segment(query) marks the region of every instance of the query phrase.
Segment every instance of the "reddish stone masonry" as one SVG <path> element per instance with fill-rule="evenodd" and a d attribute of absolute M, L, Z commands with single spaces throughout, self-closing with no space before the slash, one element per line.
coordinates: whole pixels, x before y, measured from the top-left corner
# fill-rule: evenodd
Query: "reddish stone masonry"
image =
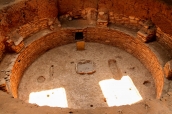
<path fill-rule="evenodd" d="M 145 66 L 151 73 L 154 79 L 156 88 L 157 96 L 157 98 L 160 98 L 162 92 L 164 81 L 164 76 L 161 65 L 160 64 L 155 54 L 142 42 L 141 41 L 130 36 L 118 31 L 104 28 L 99 28 L 89 27 L 84 29 L 83 28 L 86 43 L 87 42 L 96 42 L 114 46 L 118 47 L 124 50 L 133 55 L 142 62 Z M 25 70 L 33 61 L 48 50 L 58 46 L 75 42 L 74 37 L 74 32 L 77 32 L 79 30 L 69 29 L 61 29 L 56 31 L 55 31 L 37 40 L 32 43 L 21 52 L 18 56 L 12 68 L 10 76 L 11 90 L 12 93 L 15 98 L 19 97 L 18 96 L 18 86 Z"/>
<path fill-rule="evenodd" d="M 0 23 L 0 36 L 2 36 L 0 40 L 0 60 L 1 60 L 6 49 L 12 50 L 14 52 L 19 53 L 15 62 L 14 62 L 9 66 L 11 71 L 10 77 L 12 93 L 14 97 L 17 97 L 17 89 L 23 74 L 26 68 L 37 58 L 42 54 L 49 49 L 62 45 L 74 42 L 74 32 L 83 32 L 84 40 L 90 42 L 96 42 L 114 46 L 121 48 L 133 55 L 141 61 L 151 73 L 155 81 L 157 92 L 157 98 L 160 98 L 162 92 L 163 84 L 163 73 L 162 68 L 155 55 L 143 42 L 147 42 L 156 34 L 157 41 L 165 47 L 171 52 L 172 46 L 172 36 L 167 32 L 161 30 L 162 29 L 155 25 L 159 23 L 155 21 L 158 16 L 150 17 L 157 13 L 156 10 L 152 10 L 152 14 L 140 13 L 138 15 L 138 11 L 147 12 L 147 10 L 130 11 L 124 12 L 118 12 L 117 9 L 109 7 L 104 9 L 110 8 L 109 11 L 96 8 L 97 4 L 93 7 L 84 8 L 79 12 L 63 12 L 63 15 L 59 15 L 60 18 L 67 17 L 68 20 L 76 19 L 81 18 L 88 20 L 90 25 L 98 24 L 96 27 L 90 27 L 83 29 L 64 29 L 54 30 L 53 23 L 59 23 L 57 19 L 58 13 L 57 2 L 52 1 L 48 0 L 38 0 L 36 3 L 35 0 L 29 0 L 27 1 L 23 1 L 1 10 L 0 16 L 2 19 Z M 137 34 L 137 38 L 133 38 L 123 33 L 108 28 L 109 23 L 120 25 L 133 29 L 140 30 Z M 25 47 L 22 41 L 27 38 L 33 34 L 46 28 L 52 29 L 52 32 L 30 44 L 29 46 Z M 161 8 L 161 9 L 157 9 L 161 12 L 161 10 L 168 11 L 163 15 L 166 17 L 171 18 L 171 10 L 167 10 Z M 152 20 L 155 26 L 149 25 L 144 26 L 148 18 Z M 5 38 L 7 45 L 2 42 Z M 63 6 L 60 6 L 60 9 L 63 9 Z M 16 34 L 10 34 L 14 32 Z M 58 26 L 61 27 L 60 23 Z M 101 5 L 98 3 L 99 7 Z M 168 22 L 171 23 L 171 21 Z"/>

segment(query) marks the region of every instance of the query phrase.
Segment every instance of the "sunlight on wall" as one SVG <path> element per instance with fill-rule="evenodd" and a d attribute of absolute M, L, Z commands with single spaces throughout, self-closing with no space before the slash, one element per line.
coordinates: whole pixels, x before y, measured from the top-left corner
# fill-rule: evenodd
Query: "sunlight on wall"
<path fill-rule="evenodd" d="M 64 88 L 59 88 L 55 89 L 49 90 L 38 92 L 34 92 L 30 93 L 29 98 L 29 103 L 34 104 L 36 104 L 40 106 L 45 106 L 56 107 L 60 107 L 67 108 L 68 106 L 66 94 L 66 92 Z"/>
<path fill-rule="evenodd" d="M 142 98 L 140 94 L 135 86 L 133 82 L 129 76 L 123 76 L 121 80 L 110 79 L 101 81 L 99 83 L 100 86 L 104 96 L 106 99 L 106 101 L 109 107 L 114 106 L 129 105 L 133 104 L 142 100 Z"/>

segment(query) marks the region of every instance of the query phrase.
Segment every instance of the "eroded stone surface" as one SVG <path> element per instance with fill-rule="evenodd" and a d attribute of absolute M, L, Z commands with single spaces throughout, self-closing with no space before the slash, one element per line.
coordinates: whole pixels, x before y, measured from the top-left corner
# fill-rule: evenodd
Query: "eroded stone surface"
<path fill-rule="evenodd" d="M 156 27 L 155 26 L 152 22 L 151 20 L 147 20 L 142 26 L 144 26 L 137 32 L 137 36 L 139 39 L 140 40 L 143 42 L 148 42 L 154 40 L 156 31 Z"/>
<path fill-rule="evenodd" d="M 164 71 L 166 78 L 171 79 L 172 79 L 172 60 L 170 61 L 169 61 L 165 64 L 164 69 Z"/>

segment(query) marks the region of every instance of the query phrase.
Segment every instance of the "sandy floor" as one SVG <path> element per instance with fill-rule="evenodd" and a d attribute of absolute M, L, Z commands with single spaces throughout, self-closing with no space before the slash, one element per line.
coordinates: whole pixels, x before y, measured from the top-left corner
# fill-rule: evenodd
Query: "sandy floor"
<path fill-rule="evenodd" d="M 76 51 L 76 47 L 75 44 L 71 44 L 55 48 L 47 52 L 39 58 L 28 68 L 23 77 L 20 84 L 19 89 L 19 98 L 27 102 L 34 102 L 29 99 L 29 95 L 33 97 L 34 92 L 48 91 L 41 94 L 49 98 L 52 97 L 57 101 L 54 102 L 60 102 L 60 99 L 54 98 L 65 92 L 66 96 L 66 100 L 67 106 L 62 105 L 62 107 L 66 107 L 76 109 L 86 109 L 94 107 L 108 107 L 107 99 L 104 94 L 100 85 L 100 81 L 113 80 L 113 75 L 108 65 L 108 59 L 114 59 L 118 62 L 118 66 L 121 70 L 123 76 L 127 78 L 127 76 L 131 78 L 135 86 L 143 99 L 143 100 L 154 99 L 155 97 L 155 90 L 154 83 L 152 77 L 146 68 L 135 58 L 131 55 L 120 49 L 113 47 L 101 44 L 93 43 L 86 43 L 86 50 L 82 51 Z M 83 59 L 92 60 L 96 65 L 96 72 L 91 75 L 81 75 L 76 73 L 75 66 L 78 61 Z M 126 94 L 121 97 L 125 100 L 130 99 L 129 95 L 123 91 L 124 83 L 117 87 L 112 89 L 118 89 L 120 94 Z M 43 98 L 40 93 L 38 93 L 39 97 Z M 125 88 L 131 89 L 130 85 Z M 61 89 L 63 93 L 58 93 Z M 42 79 L 38 77 L 43 76 Z M 56 93 L 58 95 L 52 95 Z M 45 102 L 50 102 L 49 100 Z M 108 86 L 111 88 L 111 85 Z"/>

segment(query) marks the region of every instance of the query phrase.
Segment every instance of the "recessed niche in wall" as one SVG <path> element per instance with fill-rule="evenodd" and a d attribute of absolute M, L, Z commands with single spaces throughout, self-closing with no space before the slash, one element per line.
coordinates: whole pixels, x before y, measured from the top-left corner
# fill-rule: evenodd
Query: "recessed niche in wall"
<path fill-rule="evenodd" d="M 83 34 L 83 32 L 76 32 L 75 35 L 75 40 L 83 40 L 84 39 Z"/>

